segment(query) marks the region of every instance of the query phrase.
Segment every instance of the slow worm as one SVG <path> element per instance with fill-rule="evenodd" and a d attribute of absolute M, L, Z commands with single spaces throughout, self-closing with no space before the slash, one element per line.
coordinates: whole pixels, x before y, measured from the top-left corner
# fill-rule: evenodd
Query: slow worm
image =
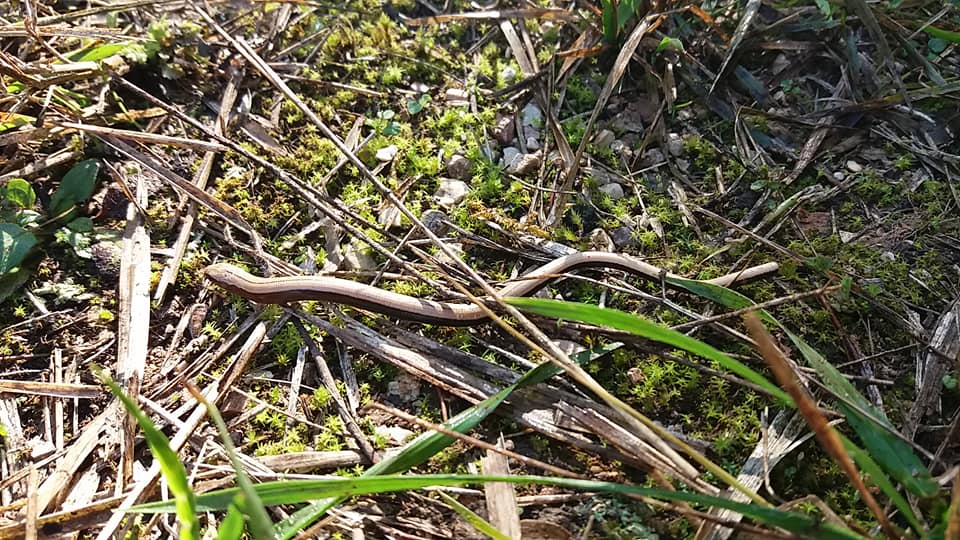
<path fill-rule="evenodd" d="M 477 305 L 431 301 L 404 295 L 357 282 L 327 276 L 301 276 L 266 278 L 255 276 L 231 264 L 219 263 L 207 267 L 204 271 L 206 278 L 223 289 L 255 302 L 266 304 L 280 304 L 298 301 L 317 300 L 347 305 L 407 320 L 450 326 L 465 326 L 478 324 L 486 320 L 486 315 Z M 661 268 L 626 255 L 603 252 L 580 252 L 556 259 L 532 271 L 519 280 L 506 285 L 497 292 L 501 297 L 526 296 L 541 288 L 560 275 L 579 268 L 611 268 L 623 270 L 658 282 L 662 276 L 680 278 L 675 274 L 663 272 Z M 778 270 L 777 263 L 767 263 L 703 282 L 724 286 L 752 279 Z"/>

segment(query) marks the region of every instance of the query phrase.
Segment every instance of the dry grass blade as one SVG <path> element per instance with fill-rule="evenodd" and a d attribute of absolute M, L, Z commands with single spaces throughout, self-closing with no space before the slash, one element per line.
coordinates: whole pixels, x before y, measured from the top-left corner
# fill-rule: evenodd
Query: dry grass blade
<path fill-rule="evenodd" d="M 754 340 L 761 355 L 766 361 L 777 380 L 796 402 L 798 410 L 812 430 L 821 446 L 833 459 L 856 488 L 886 534 L 890 538 L 902 538 L 901 534 L 888 519 L 885 512 L 865 484 L 852 460 L 845 450 L 838 434 L 820 410 L 806 388 L 802 386 L 784 354 L 757 315 L 752 312 L 744 315 L 744 321 L 751 336 Z"/>
<path fill-rule="evenodd" d="M 758 12 L 762 2 L 759 0 L 748 0 L 742 16 L 739 21 L 729 45 L 723 62 L 712 84 L 708 93 L 712 94 L 724 76 L 731 62 L 736 55 L 737 49 L 742 42 L 754 20 Z"/>
<path fill-rule="evenodd" d="M 634 53 L 639 46 L 644 36 L 662 20 L 662 16 L 649 16 L 640 21 L 633 30 L 620 51 L 602 89 L 585 127 L 581 141 L 575 153 L 572 162 L 567 164 L 567 170 L 561 186 L 543 226 L 550 227 L 554 225 L 562 218 L 569 195 L 564 194 L 571 190 L 580 170 L 579 164 L 588 143 L 591 139 L 592 130 L 613 92 L 614 88 L 618 85 L 626 70 Z"/>
<path fill-rule="evenodd" d="M 484 487 L 487 510 L 490 522 L 496 529 L 512 540 L 520 540 L 521 536 L 519 514 L 514 486 L 503 483 L 486 483 Z M 506 476 L 511 475 L 508 462 L 505 456 L 489 449 L 481 462 L 482 473 L 486 475 Z M 497 446 L 502 448 L 502 439 Z"/>
<path fill-rule="evenodd" d="M 0 393 L 9 393 L 31 395 L 40 395 L 49 397 L 66 398 L 92 399 L 103 395 L 103 390 L 100 386 L 65 383 L 54 383 L 11 380 L 0 380 Z"/>
<path fill-rule="evenodd" d="M 404 22 L 410 26 L 419 26 L 431 24 L 441 24 L 464 20 L 495 20 L 516 18 L 523 19 L 557 20 L 571 22 L 581 19 L 573 10 L 546 8 L 539 8 L 537 9 L 527 9 L 505 10 L 485 11 L 455 14 L 446 14 L 414 19 L 408 19 Z"/>
<path fill-rule="evenodd" d="M 88 124 L 81 124 L 73 122 L 58 122 L 55 124 L 66 128 L 73 129 L 91 134 L 109 136 L 124 140 L 134 141 L 146 144 L 162 144 L 204 152 L 223 152 L 228 149 L 219 143 L 169 136 L 137 131 L 124 130 Z"/>

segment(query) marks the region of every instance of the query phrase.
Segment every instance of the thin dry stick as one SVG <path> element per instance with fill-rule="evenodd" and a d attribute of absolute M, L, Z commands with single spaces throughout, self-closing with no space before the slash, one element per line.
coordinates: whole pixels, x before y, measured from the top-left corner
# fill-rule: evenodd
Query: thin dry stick
<path fill-rule="evenodd" d="M 886 534 L 890 538 L 902 538 L 901 534 L 889 521 L 883 510 L 864 483 L 856 467 L 844 448 L 839 436 L 822 413 L 806 389 L 801 385 L 783 353 L 776 344 L 773 338 L 755 313 L 751 312 L 744 315 L 744 321 L 750 334 L 757 344 L 757 348 L 766 361 L 780 384 L 791 396 L 822 447 L 834 460 L 856 488 Z"/>

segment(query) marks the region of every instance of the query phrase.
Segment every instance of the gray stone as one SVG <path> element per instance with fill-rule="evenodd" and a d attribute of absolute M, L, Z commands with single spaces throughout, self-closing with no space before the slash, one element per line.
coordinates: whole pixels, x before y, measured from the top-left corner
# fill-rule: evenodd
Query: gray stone
<path fill-rule="evenodd" d="M 509 168 L 515 160 L 517 160 L 522 153 L 518 148 L 510 146 L 503 148 L 503 155 L 501 163 L 503 167 Z"/>
<path fill-rule="evenodd" d="M 604 186 L 616 181 L 616 177 L 607 172 L 603 169 L 596 167 L 586 166 L 588 167 L 584 167 L 583 172 L 594 182 L 597 187 Z"/>
<path fill-rule="evenodd" d="M 453 178 L 462 180 L 468 178 L 471 174 L 473 167 L 472 162 L 467 158 L 458 154 L 454 154 L 446 163 L 446 169 L 449 176 Z"/>
<path fill-rule="evenodd" d="M 622 226 L 612 230 L 612 239 L 615 245 L 619 248 L 625 248 L 636 244 L 633 228 L 628 226 Z"/>
<path fill-rule="evenodd" d="M 434 195 L 438 205 L 449 210 L 461 203 L 469 192 L 469 187 L 464 181 L 460 180 L 445 178 L 441 178 L 439 184 L 438 188 Z"/>
<path fill-rule="evenodd" d="M 508 174 L 525 175 L 536 171 L 540 168 L 541 160 L 541 156 L 540 152 L 533 152 L 535 153 L 522 154 L 515 158 L 507 165 L 505 170 Z"/>
<path fill-rule="evenodd" d="M 543 127 L 544 123 L 543 113 L 539 107 L 530 101 L 523 109 L 521 113 L 521 125 L 539 128 Z"/>
<path fill-rule="evenodd" d="M 372 248 L 355 240 L 349 243 L 343 250 L 343 263 L 344 269 L 349 270 L 371 271 L 377 269 L 377 264 L 372 255 Z"/>
<path fill-rule="evenodd" d="M 538 138 L 534 137 L 528 137 L 525 141 L 526 146 L 528 150 L 539 150 L 541 146 Z"/>
<path fill-rule="evenodd" d="M 640 164 L 641 168 L 647 168 L 657 166 L 663 164 L 665 161 L 665 157 L 661 150 L 654 148 L 644 152 Z"/>
<path fill-rule="evenodd" d="M 607 194 L 612 200 L 618 200 L 624 197 L 624 192 L 623 187 L 617 183 L 609 183 L 598 188 L 600 192 Z"/>
<path fill-rule="evenodd" d="M 609 148 L 616 138 L 614 133 L 611 130 L 605 129 L 600 131 L 594 136 L 593 140 L 593 144 L 600 148 Z"/>
<path fill-rule="evenodd" d="M 863 171 L 863 166 L 857 162 L 852 160 L 848 160 L 845 165 L 848 170 L 853 173 L 857 173 Z"/>

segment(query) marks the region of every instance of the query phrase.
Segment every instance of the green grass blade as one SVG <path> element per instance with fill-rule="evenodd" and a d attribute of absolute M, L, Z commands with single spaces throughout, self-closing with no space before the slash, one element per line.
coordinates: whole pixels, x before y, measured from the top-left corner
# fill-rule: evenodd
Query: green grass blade
<path fill-rule="evenodd" d="M 239 540 L 243 534 L 244 528 L 244 521 L 243 514 L 238 505 L 243 504 L 235 500 L 228 508 L 227 513 L 217 532 L 217 540 Z"/>
<path fill-rule="evenodd" d="M 823 383 L 835 394 L 856 407 L 840 404 L 840 408 L 871 456 L 881 465 L 886 472 L 913 494 L 923 497 L 933 497 L 938 491 L 939 487 L 927 469 L 908 444 L 888 431 L 895 429 L 882 413 L 871 405 L 848 379 L 844 376 L 817 351 L 764 310 L 757 310 L 757 314 L 766 322 L 780 328 L 788 337 L 807 362 L 818 374 Z M 754 304 L 750 299 L 734 291 L 718 286 L 696 281 L 680 279 L 667 279 L 673 284 L 732 309 L 741 309 Z M 859 411 L 865 411 L 870 417 L 863 415 Z M 877 423 L 886 428 L 877 428 Z M 894 495 L 887 493 L 892 499 Z"/>
<path fill-rule="evenodd" d="M 217 429 L 236 476 L 236 482 L 241 492 L 234 500 L 233 506 L 239 507 L 249 520 L 248 524 L 252 536 L 257 539 L 262 540 L 272 539 L 276 537 L 273 524 L 252 483 L 247 475 L 234 447 L 229 431 L 219 412 L 215 406 L 204 398 L 200 392 L 190 385 L 189 388 L 194 397 L 203 404 Z"/>
<path fill-rule="evenodd" d="M 421 434 L 409 443 L 397 455 L 385 459 L 369 468 L 361 477 L 368 477 L 400 473 L 425 462 L 454 442 L 453 438 L 435 431 L 431 431 Z M 466 434 L 493 412 L 515 389 L 545 381 L 562 370 L 551 363 L 544 363 L 529 371 L 514 384 L 505 388 L 496 394 L 462 412 L 443 425 L 446 429 Z M 300 530 L 318 519 L 343 500 L 342 498 L 329 498 L 313 503 L 300 509 L 275 526 L 280 538 L 285 540 L 297 534 Z M 612 344 L 601 348 L 584 351 L 573 356 L 575 361 L 586 361 L 620 348 L 621 344 Z"/>
<path fill-rule="evenodd" d="M 923 463 L 908 444 L 891 432 L 896 430 L 882 412 L 872 406 L 838 370 L 798 336 L 785 330 L 791 340 L 811 367 L 818 373 L 825 385 L 847 402 L 838 402 L 837 406 L 856 433 L 869 454 L 881 465 L 886 472 L 912 493 L 921 497 L 933 497 L 939 492 L 939 486 Z"/>
<path fill-rule="evenodd" d="M 585 304 L 535 298 L 514 297 L 505 299 L 505 301 L 525 311 L 548 317 L 571 320 L 623 330 L 715 361 L 726 369 L 764 389 L 784 402 L 792 404 L 792 399 L 782 390 L 756 371 L 707 344 L 678 332 L 659 325 L 639 316 L 618 311 Z"/>
<path fill-rule="evenodd" d="M 413 490 L 434 486 L 459 486 L 490 482 L 545 485 L 585 491 L 644 496 L 665 500 L 677 501 L 732 510 L 770 527 L 779 527 L 804 537 L 826 540 L 863 540 L 858 534 L 847 528 L 823 522 L 812 516 L 754 504 L 736 502 L 729 499 L 688 492 L 642 487 L 606 482 L 553 477 L 527 476 L 422 475 L 410 476 L 394 476 L 270 482 L 255 486 L 262 500 L 268 504 L 292 504 L 322 497 L 342 497 Z M 235 488 L 198 495 L 198 507 L 203 511 L 213 511 L 225 509 L 239 490 Z M 169 501 L 136 506 L 137 511 L 145 513 L 169 512 L 171 508 Z"/>
<path fill-rule="evenodd" d="M 455 498 L 441 491 L 435 492 L 460 516 L 478 531 L 495 540 L 510 540 L 510 538 L 499 531 L 491 524 L 462 504 Z"/>
<path fill-rule="evenodd" d="M 908 501 L 902 496 L 878 464 L 867 452 L 860 448 L 842 434 L 838 432 L 842 442 L 848 453 L 862 471 L 869 476 L 869 481 L 881 489 L 901 513 L 917 533 L 922 533 L 924 530 Z"/>
<path fill-rule="evenodd" d="M 94 368 L 94 372 L 100 379 L 123 404 L 125 408 L 136 420 L 141 429 L 153 455 L 160 465 L 162 473 L 174 498 L 174 507 L 179 522 L 181 539 L 199 540 L 199 524 L 196 517 L 196 504 L 195 497 L 188 480 L 185 468 L 171 447 L 167 438 L 142 411 L 135 402 L 125 395 L 119 385 L 99 369 Z"/>

